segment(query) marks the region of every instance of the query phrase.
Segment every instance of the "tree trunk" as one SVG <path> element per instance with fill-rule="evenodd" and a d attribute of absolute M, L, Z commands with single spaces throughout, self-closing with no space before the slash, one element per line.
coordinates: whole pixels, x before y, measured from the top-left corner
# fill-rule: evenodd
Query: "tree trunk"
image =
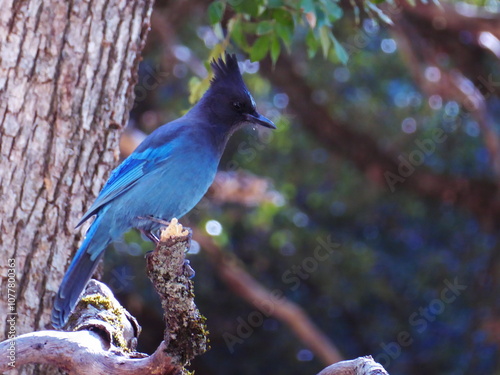
<path fill-rule="evenodd" d="M 1 283 L 0 326 L 3 340 L 12 332 L 11 313 L 16 312 L 15 335 L 50 327 L 50 313 L 52 302 L 70 258 L 85 232 L 73 228 L 101 187 L 107 174 L 117 161 L 120 130 L 126 124 L 132 103 L 137 67 L 148 30 L 153 0 L 122 1 L 118 0 L 61 1 L 51 0 L 0 0 L 0 170 L 0 246 L 2 257 L 0 264 Z"/>

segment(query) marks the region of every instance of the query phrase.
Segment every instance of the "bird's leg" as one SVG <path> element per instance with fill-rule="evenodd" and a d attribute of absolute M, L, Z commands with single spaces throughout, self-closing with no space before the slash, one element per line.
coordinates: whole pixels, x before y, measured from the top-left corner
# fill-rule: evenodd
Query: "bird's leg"
<path fill-rule="evenodd" d="M 151 216 L 147 216 L 145 217 L 139 217 L 139 219 L 143 219 L 155 222 L 163 225 L 164 226 L 168 226 L 170 223 L 171 222 L 161 219 Z"/>

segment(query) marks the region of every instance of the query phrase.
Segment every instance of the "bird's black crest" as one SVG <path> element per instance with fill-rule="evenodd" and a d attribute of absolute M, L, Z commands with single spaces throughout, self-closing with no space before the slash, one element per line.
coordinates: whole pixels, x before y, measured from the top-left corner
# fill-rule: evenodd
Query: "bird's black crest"
<path fill-rule="evenodd" d="M 235 83 L 239 81 L 243 82 L 239 68 L 237 59 L 235 54 L 228 54 L 226 51 L 225 56 L 225 61 L 220 57 L 216 60 L 212 60 L 211 65 L 214 75 L 211 81 L 211 85 L 217 84 L 223 82 L 231 82 Z"/>

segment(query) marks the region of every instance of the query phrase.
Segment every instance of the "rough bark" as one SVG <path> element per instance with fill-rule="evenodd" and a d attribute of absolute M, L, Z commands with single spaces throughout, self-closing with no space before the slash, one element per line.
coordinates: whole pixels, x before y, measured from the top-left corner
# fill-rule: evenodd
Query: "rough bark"
<path fill-rule="evenodd" d="M 66 370 L 73 375 L 150 375 L 155 374 L 160 375 L 180 375 L 179 368 L 172 363 L 165 350 L 165 345 L 163 341 L 153 355 L 140 358 L 135 358 L 108 350 L 107 344 L 101 335 L 89 330 L 83 330 L 74 332 L 42 331 L 21 335 L 17 341 L 17 350 L 21 357 L 18 363 L 36 363 L 54 366 Z M 8 349 L 8 342 L 1 342 L 0 349 L 5 353 Z M 9 369 L 2 358 L 0 362 L 0 369 Z"/>
<path fill-rule="evenodd" d="M 164 336 L 165 350 L 172 359 L 172 363 L 183 368 L 189 364 L 191 360 L 207 351 L 208 347 L 208 330 L 205 323 L 205 317 L 201 315 L 194 301 L 194 285 L 192 279 L 195 273 L 185 258 L 186 254 L 190 250 L 191 238 L 190 229 L 180 225 L 175 217 L 161 233 L 161 238 L 154 251 L 147 255 L 147 274 L 160 298 L 164 314 L 165 327 Z"/>
<path fill-rule="evenodd" d="M 0 330 L 4 339 L 9 332 L 8 313 L 17 312 L 15 330 L 16 335 L 49 327 L 51 304 L 71 254 L 75 250 L 83 232 L 74 228 L 82 213 L 99 190 L 107 174 L 116 163 L 120 129 L 126 124 L 132 103 L 137 67 L 148 30 L 153 0 L 120 1 L 116 0 L 98 0 L 61 2 L 53 0 L 34 0 L 24 1 L 0 0 L 0 156 L 0 246 L 3 256 L 0 266 L 2 300 L 0 304 Z M 13 309 L 7 302 L 7 289 L 12 291 L 16 301 Z M 15 285 L 8 285 L 8 270 L 15 268 Z"/>
<path fill-rule="evenodd" d="M 316 375 L 388 375 L 387 371 L 382 367 L 379 363 L 375 362 L 371 356 L 364 357 L 360 357 L 353 360 L 348 360 L 336 363 L 324 369 Z"/>

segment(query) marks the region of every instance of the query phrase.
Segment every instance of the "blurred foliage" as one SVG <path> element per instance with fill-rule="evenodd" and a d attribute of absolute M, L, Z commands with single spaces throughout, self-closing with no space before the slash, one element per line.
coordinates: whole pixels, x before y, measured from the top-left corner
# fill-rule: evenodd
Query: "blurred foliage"
<path fill-rule="evenodd" d="M 274 64 L 282 52 L 283 47 L 290 53 L 293 40 L 296 35 L 305 34 L 304 40 L 309 58 L 313 58 L 318 52 L 322 52 L 323 57 L 335 63 L 340 62 L 346 64 L 349 58 L 348 53 L 335 36 L 333 30 L 334 25 L 343 18 L 344 12 L 340 5 L 340 0 L 258 0 L 254 1 L 234 0 L 215 0 L 208 7 L 208 17 L 215 34 L 222 41 L 213 47 L 207 61 L 218 58 L 226 49 L 231 41 L 236 47 L 247 54 L 252 61 L 259 61 L 269 55 Z M 383 3 L 394 5 L 393 0 L 378 0 L 374 2 L 365 0 L 362 3 L 364 13 L 370 17 L 379 19 L 389 24 L 393 23 L 390 19 L 379 7 Z M 191 93 L 190 100 L 194 104 L 208 87 L 209 81 L 208 77 L 203 80 L 195 79 L 190 82 Z M 354 16 L 358 23 L 360 19 L 360 8 L 356 2 L 352 1 Z"/>
<path fill-rule="evenodd" d="M 498 12 L 499 8 L 499 4 L 497 0 L 451 0 L 448 2 L 452 3 L 463 4 L 468 4 L 483 8 L 488 11 L 493 13 Z"/>
<path fill-rule="evenodd" d="M 277 59 L 281 51 L 281 42 L 289 50 L 297 28 L 301 26 L 307 26 L 308 32 L 307 44 L 310 57 L 314 56 L 320 46 L 325 58 L 331 53 L 345 64 L 348 58 L 345 51 L 333 34 L 332 27 L 335 22 L 342 18 L 344 12 L 337 1 L 321 0 L 278 0 L 266 1 L 216 0 L 208 8 L 209 19 L 215 30 L 222 30 L 221 22 L 227 6 L 231 9 L 227 12 L 233 15 L 226 21 L 227 25 L 226 40 L 232 39 L 236 45 L 248 54 L 253 61 L 260 61 L 269 53 L 274 63 Z M 373 3 L 367 0 L 364 4 L 366 10 L 384 15 Z"/>
<path fill-rule="evenodd" d="M 158 84 L 138 98 L 131 116 L 131 125 L 146 132 L 181 115 L 189 106 L 189 87 L 202 93 L 200 83 L 207 79 L 202 62 L 221 52 L 218 48 L 232 44 L 249 55 L 239 55 L 244 78 L 255 97 L 259 111 L 277 122 L 277 131 L 251 128 L 233 135 L 220 166 L 221 170 L 245 170 L 270 179 L 283 198 L 254 208 L 233 204 L 220 205 L 206 198 L 181 222 L 209 233 L 228 252 L 232 252 L 242 259 L 250 273 L 270 290 L 276 289 L 303 307 L 347 359 L 371 354 L 393 374 L 499 374 L 498 338 L 484 324 L 495 316 L 492 306 L 499 301 L 487 272 L 499 241 L 496 235 L 484 231 L 475 216 L 447 204 L 419 198 L 397 187 L 393 194 L 387 187 L 373 185 L 350 162 L 336 157 L 307 133 L 289 107 L 287 97 L 259 75 L 259 64 L 251 61 L 271 52 L 275 38 L 288 49 L 313 91 L 313 100 L 329 107 L 332 116 L 373 137 L 382 148 L 407 157 L 417 147 L 415 141 L 430 139 L 433 129 L 442 128 L 447 137 L 420 166 L 438 173 L 492 179 L 489 157 L 478 126 L 460 104 L 434 95 L 428 98 L 414 83 L 400 55 L 399 43 L 389 34 L 386 24 L 373 17 L 353 24 L 354 12 L 345 17 L 334 2 L 310 1 L 268 1 L 235 3 L 216 1 L 209 7 L 205 22 L 184 22 L 170 51 L 175 57 L 172 64 L 162 68 L 164 54 L 159 43 L 149 43 L 141 66 L 138 91 L 156 76 Z M 227 333 L 237 336 L 255 310 L 229 291 L 217 277 L 202 251 L 190 257 L 195 273 L 196 300 L 201 311 L 207 316 L 212 349 L 194 362 L 193 368 L 204 374 L 315 374 L 324 365 L 278 321 L 268 316 L 233 345 L 227 345 Z M 132 231 L 123 243 L 115 244 L 116 251 L 107 252 L 105 278 L 145 328 L 139 342 L 145 352 L 154 350 L 160 341 L 162 324 L 158 301 L 144 274 L 144 261 L 138 255 L 152 247 Z M 329 35 L 328 59 L 312 53 L 311 44 L 319 42 L 318 50 L 322 50 L 320 21 L 334 23 L 336 39 L 346 46 L 351 39 L 364 41 L 361 47 L 350 50 L 348 64 L 342 64 Z M 327 239 L 340 243 L 340 248 L 325 259 L 314 255 Z M 217 30 L 227 7 L 234 8 L 228 24 L 231 37 Z M 491 67 L 492 77 L 500 77 L 500 68 L 492 56 L 483 63 Z M 492 95 L 487 105 L 500 115 L 500 101 Z M 316 24 L 312 28 L 303 10 L 316 12 Z M 450 283 L 467 286 L 449 298 Z M 218 232 L 209 229 L 209 223 L 220 223 Z M 252 44 L 241 35 L 255 35 Z M 168 12 L 168 6 L 160 7 L 157 12 Z M 155 29 L 149 38 L 155 40 Z"/>

